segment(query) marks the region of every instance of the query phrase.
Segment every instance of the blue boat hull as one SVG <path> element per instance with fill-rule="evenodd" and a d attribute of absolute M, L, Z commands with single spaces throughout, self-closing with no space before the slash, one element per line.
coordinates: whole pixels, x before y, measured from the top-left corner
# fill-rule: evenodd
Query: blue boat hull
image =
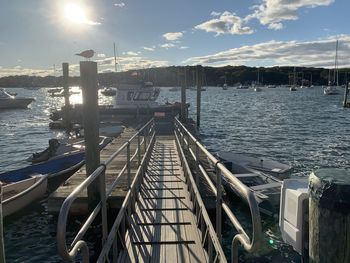
<path fill-rule="evenodd" d="M 62 171 L 66 171 L 69 172 L 71 167 L 75 167 L 79 164 L 83 165 L 84 157 L 84 152 L 77 152 L 79 153 L 72 154 L 58 158 L 56 158 L 37 164 L 30 165 L 24 168 L 19 169 L 7 172 L 0 174 L 0 181 L 7 183 L 17 182 L 26 179 L 31 175 L 36 174 L 49 174 L 49 179 L 54 178 L 57 173 L 61 174 Z"/>

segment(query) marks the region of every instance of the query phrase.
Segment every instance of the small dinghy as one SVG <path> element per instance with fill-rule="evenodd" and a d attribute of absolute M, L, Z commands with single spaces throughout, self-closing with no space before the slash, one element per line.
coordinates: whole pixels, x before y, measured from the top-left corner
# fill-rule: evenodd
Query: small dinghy
<path fill-rule="evenodd" d="M 253 191 L 259 206 L 260 211 L 268 216 L 272 216 L 278 213 L 279 209 L 280 195 L 282 181 L 273 175 L 278 175 L 285 178 L 292 168 L 287 165 L 264 158 L 256 158 L 239 154 L 236 154 L 228 152 L 220 152 L 216 155 L 233 174 L 239 180 Z M 223 183 L 225 187 L 229 192 L 233 192 L 234 194 L 239 195 L 228 177 L 223 176 Z"/>
<path fill-rule="evenodd" d="M 26 179 L 33 174 L 37 174 L 48 175 L 48 183 L 49 191 L 52 191 L 71 176 L 76 171 L 84 164 L 85 149 L 84 140 L 83 138 L 64 141 L 59 141 L 55 139 L 51 139 L 49 142 L 49 147 L 41 153 L 36 153 L 28 159 L 32 164 L 23 168 L 6 172 L 0 174 L 0 181 L 8 183 L 15 183 Z M 104 148 L 111 140 L 111 138 L 100 136 L 100 149 Z"/>
<path fill-rule="evenodd" d="M 1 181 L 3 193 L 3 197 L 2 208 L 4 217 L 8 216 L 22 209 L 37 200 L 43 198 L 46 193 L 47 189 L 48 176 L 39 174 L 28 176 L 27 178 L 17 182 L 12 183 L 12 182 Z"/>

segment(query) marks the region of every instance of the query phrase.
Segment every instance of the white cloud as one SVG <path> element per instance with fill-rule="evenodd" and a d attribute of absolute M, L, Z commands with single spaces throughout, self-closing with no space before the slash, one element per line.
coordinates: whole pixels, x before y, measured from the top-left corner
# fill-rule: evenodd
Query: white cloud
<path fill-rule="evenodd" d="M 340 35 L 338 36 L 333 36 L 328 38 L 311 41 L 276 41 L 274 40 L 253 45 L 248 45 L 231 49 L 214 54 L 198 57 L 192 57 L 183 62 L 186 64 L 199 64 L 215 66 L 234 65 L 249 65 L 284 66 L 300 66 L 323 67 L 328 67 L 332 68 L 334 64 L 335 46 L 336 39 L 339 39 L 339 50 L 338 54 L 339 58 L 339 66 L 344 67 L 350 67 L 350 35 Z"/>
<path fill-rule="evenodd" d="M 101 53 L 97 54 L 97 57 L 100 58 L 104 58 L 107 56 L 105 55 L 106 54 Z"/>
<path fill-rule="evenodd" d="M 12 68 L 1 67 L 0 65 L 0 77 L 10 76 L 21 75 L 38 76 L 42 76 L 53 75 L 53 70 L 51 69 L 34 69 L 24 68 L 20 66 L 16 66 Z"/>
<path fill-rule="evenodd" d="M 183 33 L 181 32 L 171 32 L 163 34 L 163 36 L 166 40 L 170 41 L 174 41 L 179 39 L 183 37 Z"/>
<path fill-rule="evenodd" d="M 125 3 L 123 2 L 119 3 L 115 3 L 114 6 L 122 8 L 125 7 Z"/>
<path fill-rule="evenodd" d="M 131 51 L 127 51 L 129 52 L 123 52 L 124 55 L 133 56 L 137 56 L 138 54 L 138 53 Z"/>
<path fill-rule="evenodd" d="M 167 43 L 159 45 L 161 48 L 170 49 L 168 48 L 173 48 L 176 46 L 174 44 L 170 43 Z"/>
<path fill-rule="evenodd" d="M 195 29 L 203 30 L 207 32 L 213 32 L 217 34 L 215 35 L 226 34 L 233 34 L 231 35 L 238 34 L 238 35 L 245 34 L 252 34 L 253 30 L 249 27 L 245 26 L 243 26 L 244 20 L 235 14 L 228 11 L 223 12 L 218 18 L 214 18 L 210 20 L 196 26 L 195 25 Z"/>
<path fill-rule="evenodd" d="M 219 16 L 222 14 L 220 12 L 212 11 L 210 15 L 214 17 Z"/>
<path fill-rule="evenodd" d="M 155 51 L 155 46 L 151 46 L 153 47 L 143 47 L 144 50 L 149 51 Z"/>
<path fill-rule="evenodd" d="M 190 47 L 186 46 L 180 46 L 179 49 L 188 49 Z"/>
<path fill-rule="evenodd" d="M 253 6 L 254 12 L 253 14 L 247 16 L 245 19 L 247 21 L 253 18 L 258 19 L 262 25 L 267 25 L 271 29 L 277 30 L 283 28 L 282 22 L 286 20 L 298 20 L 298 10 L 301 8 L 314 8 L 320 6 L 327 6 L 334 2 L 334 0 L 280 0 L 262 0 L 261 5 Z"/>
<path fill-rule="evenodd" d="M 164 67 L 169 65 L 168 61 L 160 60 L 153 60 L 140 56 L 120 56 L 122 57 L 118 57 L 117 61 L 119 66 L 121 67 L 123 71 L 126 71 L 132 69 L 139 69 L 153 67 Z M 114 71 L 114 57 L 108 57 L 110 58 L 100 59 L 102 60 L 97 60 L 98 64 L 99 72 L 105 72 Z"/>

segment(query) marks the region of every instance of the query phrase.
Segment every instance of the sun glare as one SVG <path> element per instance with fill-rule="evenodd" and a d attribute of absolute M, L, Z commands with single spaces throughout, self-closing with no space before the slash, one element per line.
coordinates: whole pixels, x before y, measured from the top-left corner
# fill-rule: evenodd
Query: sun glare
<path fill-rule="evenodd" d="M 65 18 L 71 22 L 75 23 L 80 24 L 88 23 L 88 20 L 86 16 L 85 11 L 83 7 L 77 4 L 71 3 L 70 3 L 65 6 L 64 15 L 65 13 Z"/>

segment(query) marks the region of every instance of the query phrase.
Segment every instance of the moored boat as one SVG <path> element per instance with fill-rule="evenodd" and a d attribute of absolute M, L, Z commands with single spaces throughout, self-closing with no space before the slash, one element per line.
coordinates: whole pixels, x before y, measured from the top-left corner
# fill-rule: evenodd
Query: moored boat
<path fill-rule="evenodd" d="M 12 183 L 7 184 L 2 182 L 3 196 L 2 208 L 4 217 L 8 216 L 14 213 L 19 211 L 35 201 L 44 197 L 47 191 L 48 175 L 32 175 L 20 181 Z"/>
<path fill-rule="evenodd" d="M 106 87 L 101 90 L 101 94 L 103 94 L 105 96 L 115 96 L 117 91 L 116 90 L 116 89 L 110 87 Z"/>
<path fill-rule="evenodd" d="M 33 154 L 28 160 L 34 163 L 30 165 L 19 169 L 6 172 L 0 174 L 0 182 L 3 182 L 7 184 L 16 183 L 29 178 L 31 175 L 36 174 L 48 175 L 48 186 L 50 191 L 54 189 L 67 179 L 84 164 L 85 149 L 84 144 L 84 139 L 80 139 L 70 143 L 61 141 L 60 143 L 56 140 L 52 138 L 50 145 L 47 149 L 40 153 Z M 100 136 L 100 150 L 109 143 L 111 139 L 110 138 Z"/>
<path fill-rule="evenodd" d="M 27 108 L 27 107 L 30 103 L 34 101 L 34 98 L 30 98 L 16 97 L 11 95 L 3 89 L 0 89 L 0 110 L 3 109 L 20 109 Z"/>
<path fill-rule="evenodd" d="M 228 152 L 218 152 L 218 157 L 233 174 L 237 178 L 253 191 L 261 212 L 267 215 L 272 216 L 278 213 L 279 208 L 280 192 L 282 182 L 280 179 L 288 176 L 291 169 L 290 166 L 264 158 L 257 158 L 240 154 L 236 154 Z M 223 184 L 227 190 L 239 196 L 239 194 L 231 182 L 232 179 L 223 175 Z"/>

